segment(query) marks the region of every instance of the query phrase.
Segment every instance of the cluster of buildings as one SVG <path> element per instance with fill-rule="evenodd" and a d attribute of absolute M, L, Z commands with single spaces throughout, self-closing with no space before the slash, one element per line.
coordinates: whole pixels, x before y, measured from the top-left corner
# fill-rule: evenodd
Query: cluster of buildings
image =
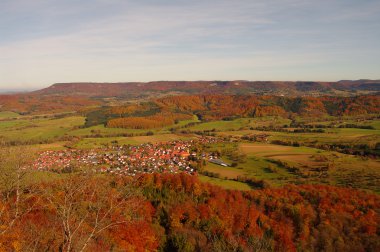
<path fill-rule="evenodd" d="M 57 171 L 68 170 L 75 167 L 84 166 L 96 166 L 100 164 L 99 155 L 99 151 L 95 151 L 93 150 L 89 151 L 73 149 L 67 150 L 53 151 L 51 150 L 40 153 L 37 159 L 32 163 L 32 168 L 36 170 L 47 171 Z"/>
<path fill-rule="evenodd" d="M 196 145 L 213 143 L 221 141 L 215 138 L 201 138 L 201 139 L 185 141 L 173 141 L 153 144 L 149 143 L 133 146 L 128 145 L 124 146 L 115 146 L 105 149 L 89 150 L 91 151 L 73 149 L 57 151 L 48 151 L 42 152 L 32 165 L 35 170 L 48 171 L 60 171 L 58 172 L 70 171 L 75 168 L 82 167 L 90 168 L 98 172 L 122 175 L 133 176 L 144 173 L 151 173 L 155 172 L 166 173 L 172 173 L 185 172 L 191 174 L 195 173 L 194 161 L 198 160 L 198 158 L 207 159 L 211 155 L 203 153 L 197 153 Z"/>

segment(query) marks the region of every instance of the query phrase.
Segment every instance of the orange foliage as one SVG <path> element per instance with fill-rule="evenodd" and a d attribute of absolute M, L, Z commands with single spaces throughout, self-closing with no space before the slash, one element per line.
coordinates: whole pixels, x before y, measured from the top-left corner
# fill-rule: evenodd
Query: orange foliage
<path fill-rule="evenodd" d="M 163 108 L 175 109 L 200 114 L 205 120 L 217 120 L 232 117 L 256 117 L 271 116 L 275 115 L 284 116 L 291 113 L 295 113 L 304 116 L 339 115 L 380 114 L 380 96 L 337 97 L 289 97 L 267 96 L 241 95 L 198 95 L 196 96 L 178 96 L 161 98 L 156 100 L 157 105 Z"/>
<path fill-rule="evenodd" d="M 27 200 L 20 205 L 20 217 L 10 229 L 0 235 L 0 250 L 27 250 L 28 246 L 38 249 L 57 251 L 68 247 L 63 230 L 65 221 L 74 227 L 78 227 L 73 240 L 73 251 L 79 248 L 74 246 L 83 244 L 83 240 L 95 227 L 97 216 L 106 216 L 98 222 L 105 226 L 114 223 L 113 228 L 106 229 L 92 238 L 87 248 L 90 251 L 154 251 L 160 246 L 166 251 L 196 250 L 205 251 L 215 250 L 238 251 L 254 251 L 259 249 L 265 251 L 379 251 L 380 215 L 380 196 L 352 189 L 320 185 L 290 185 L 280 188 L 245 191 L 227 190 L 200 182 L 197 177 L 184 174 L 146 174 L 136 179 L 126 178 L 90 178 L 79 186 L 74 183 L 72 189 L 65 186 L 61 189 L 64 180 L 38 186 L 38 193 L 27 192 Z M 129 188 L 139 188 L 143 194 L 125 195 Z M 0 202 L 2 207 L 8 208 L 13 207 L 11 198 L 8 202 Z M 0 215 L 0 223 L 7 223 L 7 215 Z M 61 211 L 65 206 L 70 208 L 70 216 Z"/>
<path fill-rule="evenodd" d="M 116 128 L 122 128 L 143 129 L 149 129 L 162 127 L 174 124 L 176 120 L 183 120 L 190 119 L 193 117 L 185 114 L 173 113 L 167 113 L 159 113 L 151 116 L 141 117 L 128 117 L 122 118 L 112 119 L 107 122 L 107 127 Z"/>
<path fill-rule="evenodd" d="M 92 100 L 89 98 L 78 96 L 40 96 L 32 94 L 19 94 L 17 95 L 0 95 L 0 106 L 1 110 L 6 111 L 14 111 L 20 113 L 29 113 L 29 114 L 45 112 L 48 113 L 59 112 L 76 111 L 82 108 L 95 105 L 99 105 L 101 103 L 98 101 Z"/>
<path fill-rule="evenodd" d="M 317 185 L 303 185 L 299 186 L 291 185 L 282 188 L 248 191 L 250 192 L 230 191 L 206 184 L 199 184 L 198 180 L 185 174 L 177 175 L 159 175 L 144 175 L 153 179 L 140 179 L 138 184 L 150 192 L 150 188 L 155 188 L 155 182 L 159 181 L 161 190 L 149 197 L 156 202 L 161 199 L 161 203 L 166 207 L 169 217 L 169 235 L 171 230 L 176 237 L 182 231 L 189 241 L 189 230 L 203 230 L 205 237 L 217 237 L 228 246 L 236 246 L 248 251 L 257 249 L 257 246 L 265 247 L 269 250 L 282 251 L 295 251 L 299 248 L 310 251 L 319 250 L 361 251 L 368 250 L 377 251 L 380 247 L 379 240 L 380 222 L 380 196 L 351 189 Z M 195 196 L 192 184 L 198 184 L 203 193 Z M 161 192 L 165 192 L 166 197 L 159 196 Z M 336 243 L 339 239 L 343 243 Z"/>

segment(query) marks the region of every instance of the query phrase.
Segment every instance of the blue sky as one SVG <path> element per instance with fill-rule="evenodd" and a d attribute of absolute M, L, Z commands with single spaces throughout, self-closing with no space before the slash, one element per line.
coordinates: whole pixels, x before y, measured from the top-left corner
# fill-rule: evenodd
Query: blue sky
<path fill-rule="evenodd" d="M 0 89 L 37 88 L 60 82 L 92 81 L 99 82 L 174 80 L 314 80 L 328 81 L 365 78 L 380 80 L 380 0 L 374 0 L 196 0 L 134 0 L 0 0 Z"/>

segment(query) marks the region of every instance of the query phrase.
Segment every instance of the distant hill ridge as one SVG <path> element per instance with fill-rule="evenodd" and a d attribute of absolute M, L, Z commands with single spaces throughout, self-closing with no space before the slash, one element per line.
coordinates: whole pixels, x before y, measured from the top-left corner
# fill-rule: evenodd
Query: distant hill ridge
<path fill-rule="evenodd" d="M 32 92 L 33 94 L 46 95 L 76 95 L 92 97 L 133 97 L 148 96 L 156 94 L 166 94 L 170 93 L 189 94 L 259 94 L 290 95 L 335 95 L 341 92 L 380 92 L 380 80 L 358 80 L 354 81 L 346 80 L 335 82 L 294 81 L 296 82 L 286 81 L 245 81 L 238 80 L 234 81 L 165 81 L 143 82 L 104 83 L 93 83 L 89 82 L 83 83 L 57 83 L 47 88 Z"/>
<path fill-rule="evenodd" d="M 0 111 L 13 111 L 19 113 L 25 113 L 34 114 L 44 112 L 53 112 L 76 111 L 79 109 L 90 106 L 96 106 L 108 104 L 118 104 L 119 101 L 123 102 L 128 101 L 146 101 L 154 99 L 174 96 L 205 95 L 240 95 L 264 96 L 291 97 L 320 97 L 324 96 L 335 97 L 374 96 L 379 97 L 380 91 L 380 80 L 363 80 L 351 81 L 347 80 L 335 82 L 323 82 L 301 81 L 292 82 L 288 81 L 249 81 L 238 80 L 234 81 L 166 81 L 144 82 L 106 83 L 58 83 L 46 88 L 37 91 L 11 94 L 0 94 Z"/>

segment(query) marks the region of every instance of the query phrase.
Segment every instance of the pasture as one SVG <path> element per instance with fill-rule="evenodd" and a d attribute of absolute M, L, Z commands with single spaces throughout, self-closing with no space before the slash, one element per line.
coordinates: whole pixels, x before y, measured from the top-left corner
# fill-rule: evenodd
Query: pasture
<path fill-rule="evenodd" d="M 179 128 L 185 126 L 190 123 L 197 122 L 199 120 L 195 118 L 191 120 L 186 120 L 180 121 L 176 124 L 175 124 L 160 128 L 146 129 L 141 129 L 119 128 L 110 128 L 103 125 L 98 125 L 85 128 L 75 129 L 68 132 L 69 135 L 74 136 L 85 137 L 92 136 L 111 137 L 116 135 L 129 134 L 143 134 L 147 132 L 152 132 L 155 134 L 164 134 L 171 133 L 170 129 L 174 129 Z"/>
<path fill-rule="evenodd" d="M 225 121 L 221 120 L 219 121 L 203 122 L 199 124 L 187 127 L 190 131 L 209 131 L 213 130 L 218 131 L 225 131 L 240 130 L 244 128 L 270 126 L 274 127 L 287 125 L 291 124 L 289 119 L 285 119 L 281 117 L 276 117 L 272 116 L 272 117 L 248 118 L 241 118 L 229 121 Z"/>
<path fill-rule="evenodd" d="M 138 134 L 147 132 L 148 130 L 137 129 L 133 129 L 113 128 L 108 128 L 103 125 L 95 125 L 97 126 L 93 126 L 85 128 L 74 129 L 68 132 L 69 135 L 82 137 L 94 135 L 99 135 L 103 137 L 111 136 L 117 134 Z"/>
<path fill-rule="evenodd" d="M 20 116 L 19 114 L 14 112 L 8 111 L 0 111 L 0 120 L 3 119 L 16 118 Z"/>
<path fill-rule="evenodd" d="M 374 191 L 380 194 L 380 164 L 379 160 L 364 159 L 360 157 L 312 148 L 275 145 L 271 144 L 242 142 L 233 144 L 218 144 L 211 147 L 210 150 L 217 150 L 223 154 L 223 149 L 230 151 L 236 149 L 239 153 L 243 153 L 247 156 L 239 161 L 235 167 L 225 167 L 210 163 L 203 167 L 205 171 L 211 172 L 219 174 L 219 179 L 229 180 L 234 179 L 238 176 L 265 180 L 273 186 L 279 186 L 290 183 L 300 184 L 307 183 L 311 183 L 347 186 Z M 233 161 L 227 154 L 220 157 L 230 165 Z"/>
<path fill-rule="evenodd" d="M 78 116 L 72 116 L 68 117 L 55 119 L 51 118 L 25 119 L 21 119 L 4 121 L 0 121 L 0 137 L 2 137 L 7 141 L 41 141 L 58 138 L 64 136 L 64 134 L 68 132 L 74 128 L 83 125 L 84 121 L 84 117 Z"/>
<path fill-rule="evenodd" d="M 332 129 L 326 129 L 324 133 L 301 133 L 287 132 L 265 131 L 244 129 L 242 130 L 235 130 L 221 131 L 216 133 L 217 135 L 226 137 L 229 136 L 242 137 L 240 136 L 255 134 L 269 134 L 268 140 L 271 141 L 279 140 L 282 141 L 297 142 L 305 144 L 367 144 L 372 147 L 374 147 L 376 143 L 380 142 L 380 130 L 365 129 L 347 128 L 334 128 Z"/>
<path fill-rule="evenodd" d="M 215 185 L 220 186 L 226 189 L 235 190 L 245 190 L 243 191 L 251 190 L 250 186 L 245 183 L 240 182 L 236 181 L 228 180 L 217 178 L 213 178 L 201 175 L 199 175 L 199 179 L 203 182 L 208 183 Z"/>
<path fill-rule="evenodd" d="M 243 143 L 239 145 L 239 150 L 244 153 L 248 155 L 252 155 L 269 159 L 278 159 L 295 163 L 309 165 L 315 165 L 316 162 L 313 159 L 313 155 L 317 154 L 322 155 L 327 151 L 322 151 L 317 149 L 305 147 L 297 147 L 277 145 L 270 144 L 254 143 Z"/>
<path fill-rule="evenodd" d="M 167 134 L 161 134 L 159 135 L 145 136 L 123 137 L 115 137 L 93 138 L 84 138 L 77 142 L 73 147 L 80 149 L 85 149 L 100 148 L 106 145 L 118 144 L 119 145 L 138 145 L 144 143 L 153 143 L 170 141 L 177 140 L 190 140 L 196 137 L 191 135 Z"/>
<path fill-rule="evenodd" d="M 235 143 L 223 143 L 219 144 L 215 144 L 207 148 L 207 151 L 216 151 L 222 154 L 221 159 L 225 161 L 226 163 L 231 164 L 235 162 L 237 165 L 233 167 L 225 167 L 208 162 L 203 169 L 206 171 L 215 173 L 219 174 L 219 178 L 228 180 L 235 179 L 239 176 L 239 177 L 243 177 L 268 180 L 267 181 L 271 184 L 275 186 L 284 184 L 294 178 L 295 176 L 287 171 L 279 165 L 274 163 L 269 159 L 254 155 L 246 155 L 234 160 L 228 153 L 233 153 L 237 151 L 238 153 L 242 153 L 239 148 L 239 144 Z M 277 172 L 272 172 L 275 170 Z M 269 168 L 273 170 L 267 169 Z"/>

